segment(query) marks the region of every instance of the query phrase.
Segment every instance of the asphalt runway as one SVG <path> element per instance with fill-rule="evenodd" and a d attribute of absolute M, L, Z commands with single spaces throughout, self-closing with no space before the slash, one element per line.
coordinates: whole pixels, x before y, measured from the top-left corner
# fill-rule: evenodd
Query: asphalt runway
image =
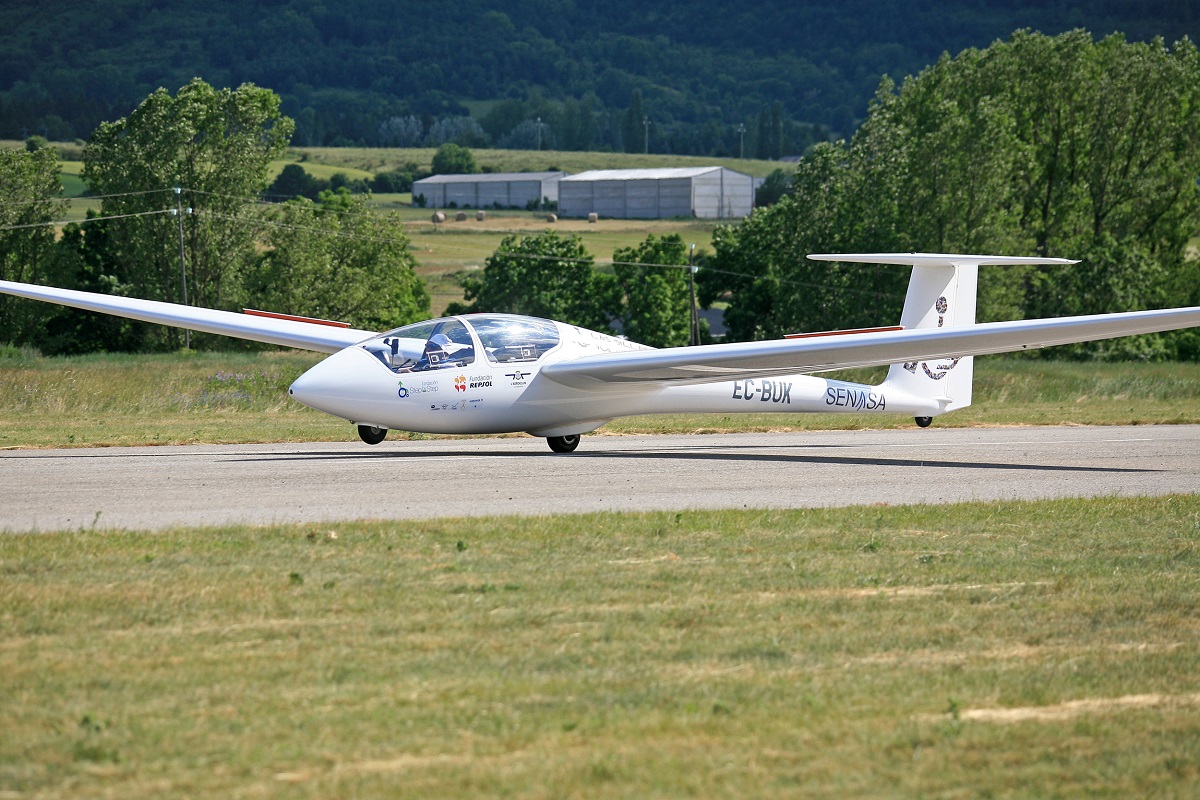
<path fill-rule="evenodd" d="M 1029 499 L 1073 496 L 1146 495 L 1200 491 L 1200 426 L 1149 426 L 1141 427 L 1044 427 L 660 436 L 586 436 L 574 455 L 554 455 L 542 440 L 530 437 L 458 440 L 388 441 L 374 448 L 360 443 L 330 443 L 0 451 L 0 531 L 19 532 L 98 528 L 157 529 L 172 526 L 329 521 L 368 518 L 398 520 L 500 514 L 544 514 L 590 511 L 786 508 L 867 504 L 945 503 L 973 499 Z"/>

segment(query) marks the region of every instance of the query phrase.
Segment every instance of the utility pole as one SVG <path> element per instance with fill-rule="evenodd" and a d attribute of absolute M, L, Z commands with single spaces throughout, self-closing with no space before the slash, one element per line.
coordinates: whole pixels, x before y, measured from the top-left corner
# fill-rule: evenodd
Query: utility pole
<path fill-rule="evenodd" d="M 647 116 L 643 118 L 644 134 L 644 153 L 648 153 L 648 130 L 650 122 Z"/>
<path fill-rule="evenodd" d="M 695 243 L 690 245 L 689 258 L 689 286 L 691 309 L 691 316 L 689 336 L 690 345 L 698 345 L 700 342 L 698 310 L 696 301 L 695 284 L 694 278 L 696 270 L 694 263 Z"/>
<path fill-rule="evenodd" d="M 541 128 L 542 122 L 540 116 L 536 118 L 537 134 L 537 150 L 540 151 L 541 149 L 541 136 L 542 138 Z"/>
<path fill-rule="evenodd" d="M 182 221 L 184 211 L 181 204 L 181 188 L 177 186 L 174 190 L 177 198 L 177 207 L 175 211 L 178 224 L 179 250 L 180 261 L 182 305 L 187 305 L 187 296 L 184 239 Z M 185 327 L 185 349 L 190 349 L 190 330 Z M 191 213 L 192 209 L 189 207 L 186 212 Z"/>
<path fill-rule="evenodd" d="M 739 134 L 739 158 L 744 160 L 744 134 L 746 129 L 744 124 L 739 124 L 737 131 Z"/>

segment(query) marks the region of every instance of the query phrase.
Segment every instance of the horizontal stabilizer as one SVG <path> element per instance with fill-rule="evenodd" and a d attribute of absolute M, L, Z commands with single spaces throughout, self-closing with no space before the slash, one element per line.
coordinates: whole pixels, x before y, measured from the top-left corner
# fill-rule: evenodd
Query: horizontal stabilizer
<path fill-rule="evenodd" d="M 876 253 L 872 254 L 811 254 L 806 257 L 812 260 L 851 263 L 861 263 L 908 266 L 1010 266 L 1027 265 L 1058 266 L 1080 263 L 1076 260 L 1047 257 L 1020 257 L 985 255 L 909 253 Z"/>

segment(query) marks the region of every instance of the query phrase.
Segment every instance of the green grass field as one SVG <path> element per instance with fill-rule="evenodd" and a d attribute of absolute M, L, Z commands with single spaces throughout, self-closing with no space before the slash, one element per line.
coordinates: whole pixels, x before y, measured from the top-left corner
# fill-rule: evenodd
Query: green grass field
<path fill-rule="evenodd" d="M 47 359 L 22 350 L 0 348 L 0 447 L 43 447 L 291 441 L 349 441 L 357 437 L 351 425 L 301 406 L 287 398 L 287 386 L 322 356 L 314 353 L 272 351 L 256 353 L 199 352 L 135 356 L 113 354 Z M 1200 364 L 1089 364 L 989 357 L 977 361 L 974 406 L 939 418 L 937 426 L 1200 423 Z M 595 435 L 901 427 L 914 425 L 911 417 L 866 415 L 712 414 L 633 417 L 612 421 Z M 842 374 L 849 379 L 870 382 L 882 379 L 882 370 Z"/>
<path fill-rule="evenodd" d="M 1200 497 L 1179 497 L 767 512 L 620 514 L 131 532 L 101 530 L 0 537 L 1 796 L 6 797 L 861 797 L 1195 797 L 1200 791 Z"/>

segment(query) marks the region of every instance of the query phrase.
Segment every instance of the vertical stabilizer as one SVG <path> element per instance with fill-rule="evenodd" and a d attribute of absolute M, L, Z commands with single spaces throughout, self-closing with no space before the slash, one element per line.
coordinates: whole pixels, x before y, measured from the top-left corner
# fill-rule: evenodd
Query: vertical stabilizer
<path fill-rule="evenodd" d="M 1060 265 L 1077 263 L 1066 259 L 944 254 L 882 254 L 809 255 L 810 259 L 858 263 L 912 265 L 912 272 L 901 318 L 901 326 L 905 329 L 968 327 L 975 324 L 979 265 Z M 938 414 L 968 406 L 972 403 L 973 361 L 970 357 L 911 362 L 892 365 L 882 386 L 888 390 L 917 398 L 935 400 L 939 407 Z"/>
<path fill-rule="evenodd" d="M 907 330 L 927 328 L 950 328 L 971 326 L 975 323 L 978 274 L 978 262 L 918 264 L 914 265 L 901 318 L 901 326 Z M 968 406 L 972 403 L 973 361 L 972 357 L 962 357 L 891 365 L 884 385 L 912 396 L 937 400 L 943 412 Z"/>

